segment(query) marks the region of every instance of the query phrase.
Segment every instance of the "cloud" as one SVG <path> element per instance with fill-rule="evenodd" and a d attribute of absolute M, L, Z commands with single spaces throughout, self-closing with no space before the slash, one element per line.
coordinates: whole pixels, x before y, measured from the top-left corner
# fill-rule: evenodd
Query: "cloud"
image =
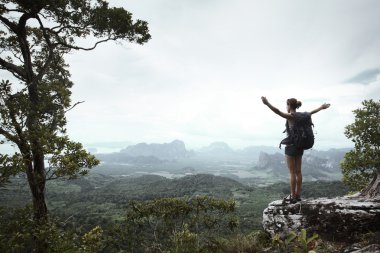
<path fill-rule="evenodd" d="M 377 80 L 377 76 L 378 77 L 380 73 L 380 69 L 376 68 L 372 68 L 374 69 L 368 69 L 361 72 L 350 78 L 343 83 L 357 83 L 367 85 Z"/>
<path fill-rule="evenodd" d="M 132 0 L 127 2 L 119 0 L 112 3 L 126 7 L 137 17 L 148 21 L 153 39 L 143 46 L 106 44 L 90 54 L 74 54 L 69 58 L 75 83 L 72 100 L 87 100 L 79 109 L 70 113 L 68 129 L 74 138 L 85 141 L 90 139 L 94 141 L 123 140 L 135 142 L 168 142 L 174 139 L 182 139 L 189 145 L 201 146 L 217 140 L 226 141 L 236 147 L 260 144 L 277 145 L 283 136 L 284 121 L 261 104 L 260 97 L 264 94 L 278 109 L 285 110 L 285 100 L 292 96 L 304 102 L 302 110 L 308 111 L 316 108 L 324 102 L 330 102 L 333 107 L 326 112 L 318 113 L 314 118 L 319 133 L 317 146 L 330 147 L 340 147 L 350 144 L 344 136 L 344 126 L 352 122 L 352 111 L 360 106 L 361 101 L 379 93 L 378 85 L 368 72 L 367 86 L 340 82 L 346 77 L 378 65 L 380 34 L 379 3 L 371 0 L 357 1 L 271 1 L 206 1 Z"/>

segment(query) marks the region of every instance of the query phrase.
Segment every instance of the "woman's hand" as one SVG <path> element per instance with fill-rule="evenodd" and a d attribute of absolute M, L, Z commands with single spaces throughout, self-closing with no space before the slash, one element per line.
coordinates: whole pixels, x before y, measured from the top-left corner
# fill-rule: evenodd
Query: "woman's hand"
<path fill-rule="evenodd" d="M 321 106 L 314 110 L 309 113 L 313 114 L 316 113 L 324 109 L 326 109 L 330 107 L 330 104 L 326 103 L 322 104 Z"/>
<path fill-rule="evenodd" d="M 263 103 L 266 105 L 268 105 L 268 101 L 266 97 L 262 96 L 261 98 Z"/>
<path fill-rule="evenodd" d="M 330 104 L 324 103 L 321 107 L 322 109 L 326 109 L 330 107 Z"/>

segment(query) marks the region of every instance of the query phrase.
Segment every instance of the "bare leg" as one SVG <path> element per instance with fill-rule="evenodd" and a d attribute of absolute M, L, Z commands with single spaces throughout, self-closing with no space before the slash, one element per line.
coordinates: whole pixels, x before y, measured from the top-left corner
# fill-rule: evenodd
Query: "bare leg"
<path fill-rule="evenodd" d="M 291 195 L 294 196 L 296 195 L 296 185 L 297 187 L 296 180 L 296 160 L 294 156 L 290 156 L 286 155 L 286 158 L 289 171 L 290 179 L 290 185 Z"/>
<path fill-rule="evenodd" d="M 301 171 L 302 165 L 302 156 L 298 156 L 296 157 L 295 158 L 295 164 L 296 168 L 295 172 L 296 178 L 296 185 L 295 196 L 299 197 L 301 196 L 302 184 L 302 169 Z"/>

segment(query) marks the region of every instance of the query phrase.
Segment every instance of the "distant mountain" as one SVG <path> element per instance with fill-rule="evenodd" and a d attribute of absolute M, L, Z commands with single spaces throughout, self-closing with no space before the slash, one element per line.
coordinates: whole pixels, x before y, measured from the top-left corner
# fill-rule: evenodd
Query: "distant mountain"
<path fill-rule="evenodd" d="M 344 150 L 335 150 L 331 152 L 326 151 L 322 152 L 315 152 L 305 153 L 302 160 L 302 173 L 305 179 L 310 180 L 340 180 L 342 176 L 340 166 L 340 162 L 343 158 L 346 151 Z M 288 175 L 288 170 L 284 154 L 278 153 L 272 154 L 268 154 L 264 152 L 260 152 L 259 159 L 255 168 L 256 170 L 265 171 L 268 173 L 272 174 L 273 177 L 282 177 L 286 178 Z"/>
<path fill-rule="evenodd" d="M 174 140 L 173 142 L 160 144 L 155 143 L 149 144 L 145 143 L 141 143 L 134 145 L 129 146 L 119 152 L 107 154 L 96 154 L 97 158 L 104 162 L 121 163 L 151 164 L 156 164 L 168 161 L 180 159 L 192 156 L 193 152 L 187 150 L 183 141 L 178 140 Z"/>
<path fill-rule="evenodd" d="M 186 150 L 184 142 L 179 140 L 175 140 L 169 143 L 158 144 L 154 143 L 150 144 L 144 143 L 140 143 L 135 145 L 129 146 L 126 148 L 121 150 L 120 153 L 126 154 L 134 157 L 143 156 L 147 157 L 152 156 L 162 160 L 174 160 L 191 156 L 192 153 Z"/>
<path fill-rule="evenodd" d="M 284 155 L 279 153 L 271 154 L 266 153 L 264 152 L 260 152 L 259 159 L 257 163 L 257 167 L 260 168 L 270 168 L 279 167 L 284 164 L 285 164 Z"/>
<path fill-rule="evenodd" d="M 247 156 L 254 157 L 258 159 L 261 152 L 264 152 L 270 154 L 274 154 L 280 151 L 278 147 L 270 146 L 249 146 L 241 150 L 239 150 L 239 152 Z"/>
<path fill-rule="evenodd" d="M 202 160 L 237 160 L 241 159 L 241 158 L 238 153 L 235 152 L 227 143 L 221 142 L 214 142 L 209 145 L 196 150 L 195 155 L 196 153 L 196 157 Z"/>
<path fill-rule="evenodd" d="M 351 148 L 343 148 L 339 149 L 330 149 L 326 151 L 310 150 L 309 152 L 311 155 L 323 158 L 328 159 L 329 162 L 335 165 L 339 165 L 342 160 L 343 159 L 345 154 L 351 150 Z"/>
<path fill-rule="evenodd" d="M 214 172 L 216 166 L 220 166 L 220 168 L 231 167 L 231 163 L 235 163 L 236 166 L 241 167 L 246 165 L 250 167 L 252 163 L 257 163 L 257 168 L 263 169 L 273 168 L 272 172 L 279 175 L 287 176 L 287 169 L 277 169 L 286 167 L 283 151 L 277 147 L 265 146 L 250 146 L 243 149 L 236 150 L 232 148 L 225 142 L 214 142 L 209 145 L 194 151 L 187 150 L 184 142 L 180 140 L 175 140 L 169 143 L 165 143 L 161 144 L 157 143 L 141 143 L 129 146 L 116 153 L 100 154 L 95 155 L 103 162 L 117 164 L 138 165 L 145 165 L 154 166 L 169 163 L 171 164 L 171 170 L 179 168 L 176 167 L 191 167 L 201 171 L 207 171 L 211 168 Z M 303 159 L 304 165 L 303 167 L 304 171 L 316 176 L 319 179 L 327 178 L 332 176 L 335 179 L 340 179 L 340 162 L 343 158 L 345 153 L 350 149 L 331 149 L 326 151 L 309 150 L 305 152 Z M 161 166 L 161 170 L 168 170 Z"/>
<path fill-rule="evenodd" d="M 197 151 L 197 152 L 206 153 L 215 153 L 219 154 L 224 153 L 234 153 L 234 151 L 227 143 L 223 142 L 214 142 L 207 146 L 202 148 L 198 150 Z"/>

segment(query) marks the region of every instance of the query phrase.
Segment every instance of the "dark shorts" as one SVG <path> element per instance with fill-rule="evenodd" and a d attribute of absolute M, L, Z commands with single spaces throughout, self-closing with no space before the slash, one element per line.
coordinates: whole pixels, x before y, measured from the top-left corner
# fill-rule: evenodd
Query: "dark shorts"
<path fill-rule="evenodd" d="M 285 147 L 285 154 L 289 156 L 302 156 L 304 151 L 302 148 L 297 148 L 293 145 L 289 145 Z"/>

